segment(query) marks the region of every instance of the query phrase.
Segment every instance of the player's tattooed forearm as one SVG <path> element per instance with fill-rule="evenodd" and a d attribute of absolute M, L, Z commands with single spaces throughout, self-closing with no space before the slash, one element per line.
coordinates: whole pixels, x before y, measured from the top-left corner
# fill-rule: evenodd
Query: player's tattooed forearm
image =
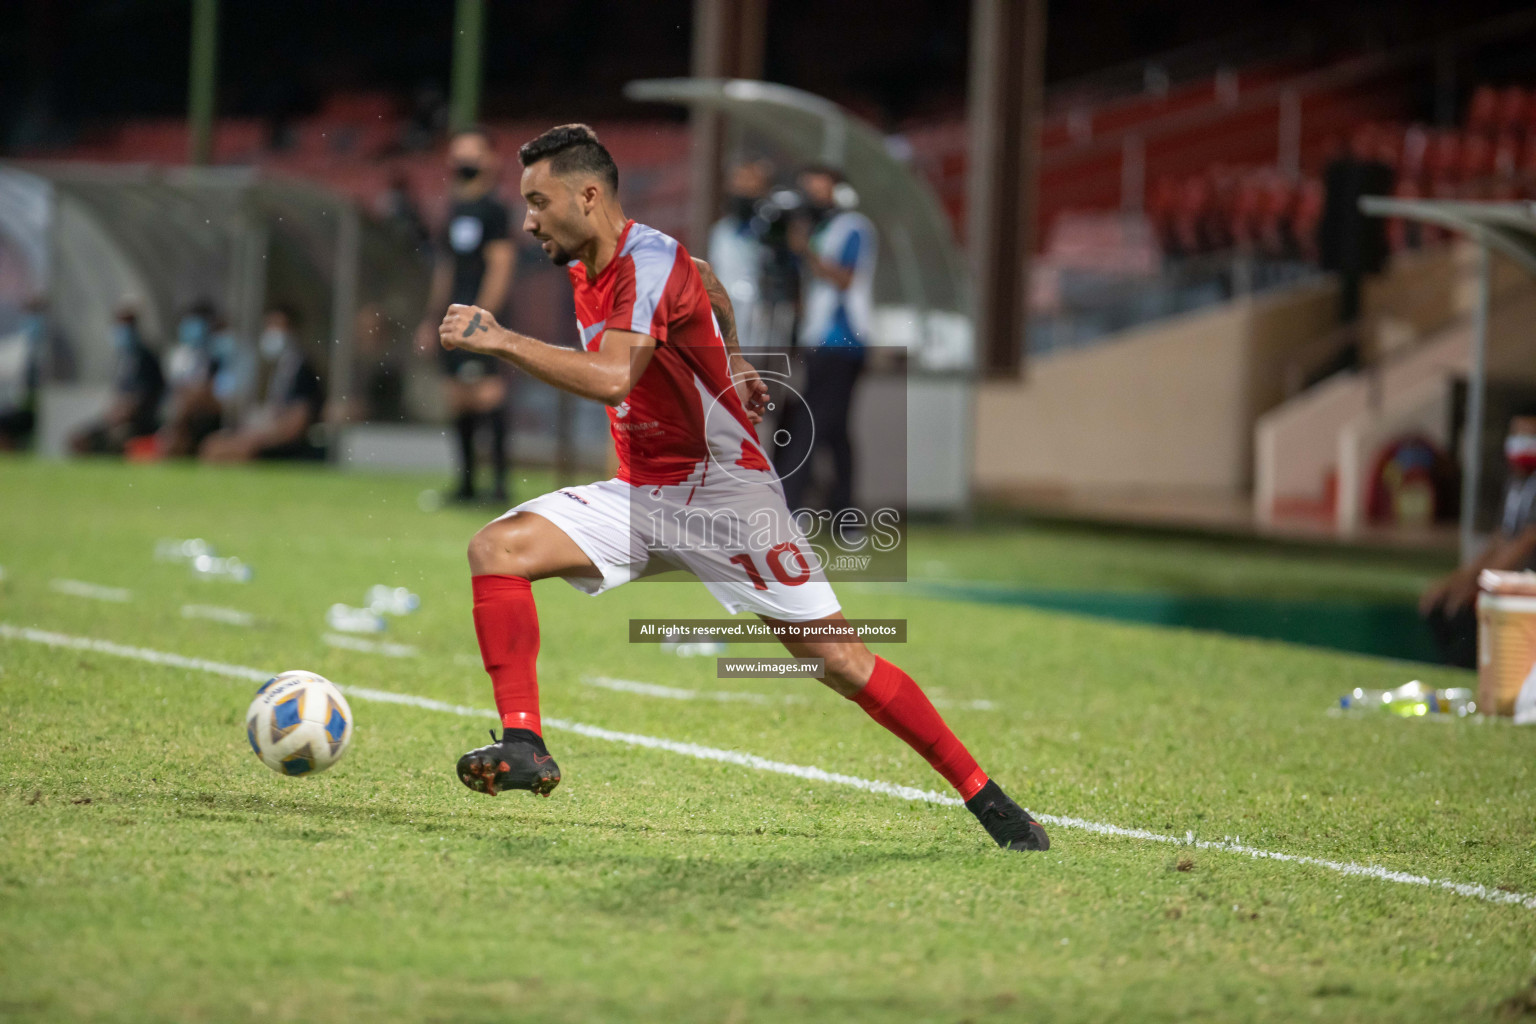
<path fill-rule="evenodd" d="M 463 338 L 470 338 L 477 329 L 489 332 L 489 328 L 481 323 L 481 315 L 478 311 L 469 323 L 465 328 L 462 335 Z"/>
<path fill-rule="evenodd" d="M 729 349 L 735 349 L 737 345 L 736 329 L 732 305 L 728 293 L 709 263 L 696 257 L 692 260 L 698 270 L 708 298 L 718 321 L 723 339 Z"/>
<path fill-rule="evenodd" d="M 733 309 L 727 292 L 712 272 L 708 277 L 706 290 L 720 327 L 722 335 L 728 346 L 734 347 L 736 343 L 736 328 Z"/>
<path fill-rule="evenodd" d="M 727 343 L 733 346 L 736 344 L 736 329 L 732 310 L 728 302 L 713 306 L 713 307 L 721 328 L 722 335 Z"/>

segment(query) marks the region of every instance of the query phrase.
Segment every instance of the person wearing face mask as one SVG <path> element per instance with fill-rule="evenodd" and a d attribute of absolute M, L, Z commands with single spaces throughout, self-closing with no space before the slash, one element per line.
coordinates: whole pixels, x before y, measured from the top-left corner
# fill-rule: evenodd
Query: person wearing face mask
<path fill-rule="evenodd" d="M 1477 633 L 1476 604 L 1478 575 L 1485 569 L 1512 571 L 1536 569 L 1536 409 L 1512 418 L 1505 443 L 1507 482 L 1499 530 L 1477 558 L 1432 584 L 1421 596 L 1418 609 L 1436 637 L 1445 663 L 1467 668 L 1476 668 Z"/>
<path fill-rule="evenodd" d="M 257 459 L 323 459 L 325 450 L 311 442 L 308 432 L 318 422 L 324 401 L 320 378 L 297 336 L 297 315 L 285 306 L 274 306 L 266 312 L 258 345 L 260 362 L 266 379 L 262 401 L 245 415 L 238 427 L 211 433 L 198 448 L 199 459 L 210 462 L 239 462 Z"/>
<path fill-rule="evenodd" d="M 213 326 L 218 316 L 211 303 L 200 300 L 189 307 L 177 323 L 176 343 L 168 354 L 165 368 L 170 386 L 174 389 L 205 383 L 211 375 Z"/>
<path fill-rule="evenodd" d="M 760 234 L 765 222 L 758 214 L 758 205 L 768 193 L 772 168 L 764 160 L 739 164 L 732 168 L 728 178 L 725 214 L 712 227 L 709 235 L 707 260 L 730 296 L 737 321 L 736 325 L 740 346 L 751 348 L 763 343 L 759 340 L 762 315 L 762 276 L 769 254 Z"/>
<path fill-rule="evenodd" d="M 75 433 L 70 440 L 70 449 L 77 454 L 104 454 L 121 455 L 130 439 L 154 434 L 158 426 L 159 408 L 167 387 L 158 356 L 146 343 L 140 330 L 136 307 L 125 303 L 116 311 L 113 327 L 113 341 L 116 369 L 111 403 L 101 417 Z"/>
<path fill-rule="evenodd" d="M 873 223 L 851 208 L 852 197 L 837 169 L 816 164 L 801 171 L 799 181 L 809 215 L 790 223 L 788 246 L 799 258 L 804 272 L 803 306 L 798 342 L 806 350 L 804 398 L 789 402 L 779 428 L 789 439 L 775 451 L 775 464 L 784 482 L 786 498 L 792 511 L 805 508 L 817 449 L 831 455 L 833 477 L 823 496 L 822 507 L 834 514 L 851 507 L 854 459 L 847 422 L 855 387 L 865 364 L 865 343 L 870 334 L 877 241 Z"/>
<path fill-rule="evenodd" d="M 455 183 L 447 221 L 439 239 L 428 305 L 415 336 L 422 354 L 436 353 L 444 378 L 447 403 L 457 436 L 461 479 L 452 497 L 463 502 L 476 499 L 476 438 L 482 427 L 490 432 L 493 467 L 493 497 L 497 503 L 507 503 L 506 410 L 507 386 L 498 360 L 461 350 L 444 351 L 437 343 L 438 325 L 450 304 L 474 305 L 501 316 L 512 283 L 515 251 L 510 236 L 509 209 L 494 196 L 499 165 L 491 138 L 481 129 L 460 132 L 450 140 L 448 156 Z"/>
<path fill-rule="evenodd" d="M 221 323 L 215 307 L 207 300 L 200 300 L 189 307 L 177 323 L 176 342 L 167 356 L 165 366 L 170 395 L 169 411 L 165 423 L 157 435 L 156 449 L 159 455 L 177 457 L 193 455 L 205 438 L 218 429 L 222 421 L 223 409 L 214 389 L 214 381 L 220 367 L 216 342 Z"/>
<path fill-rule="evenodd" d="M 219 324 L 214 332 L 210 342 L 213 374 L 210 384 L 213 396 L 219 407 L 221 424 L 235 423 L 254 398 L 257 384 L 257 355 L 227 324 Z"/>

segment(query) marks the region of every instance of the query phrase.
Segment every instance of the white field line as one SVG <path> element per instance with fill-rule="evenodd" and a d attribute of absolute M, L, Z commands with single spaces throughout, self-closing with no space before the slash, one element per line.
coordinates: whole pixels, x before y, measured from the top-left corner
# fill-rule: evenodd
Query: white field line
<path fill-rule="evenodd" d="M 90 638 L 73 636 L 26 627 L 18 627 L 0 622 L 0 638 L 29 641 L 55 647 L 79 649 L 129 658 L 156 664 L 201 671 L 244 680 L 264 682 L 273 675 L 257 669 L 217 662 Z"/>
<path fill-rule="evenodd" d="M 1322 868 L 1339 874 L 1437 889 L 1495 904 L 1514 905 L 1536 911 L 1536 896 L 1368 865 L 1264 850 L 1233 840 L 1197 840 L 1191 831 L 1181 837 L 1067 816 L 1040 814 L 1037 819 L 1047 824 L 1109 836 L 1244 855 L 1248 857 Z M 779 762 L 740 752 L 607 729 L 561 719 L 544 718 L 544 725 L 592 738 L 663 751 L 887 795 L 911 801 L 959 807 L 963 801 L 952 795 L 826 771 L 816 767 Z M 98 640 L 0 623 L 0 638 L 27 641 L 56 647 L 86 650 L 249 681 L 265 681 L 271 674 L 261 670 Z M 340 687 L 347 695 L 361 699 L 398 704 L 474 718 L 497 719 L 495 711 L 411 695 L 351 686 Z"/>
<path fill-rule="evenodd" d="M 57 592 L 72 596 L 123 603 L 129 602 L 132 598 L 132 592 L 127 588 L 108 586 L 70 579 L 52 579 L 49 584 L 51 589 Z"/>
<path fill-rule="evenodd" d="M 744 702 L 761 704 L 776 703 L 796 704 L 806 702 L 806 697 L 796 694 L 766 694 L 737 691 L 714 691 L 679 688 L 614 677 L 589 675 L 581 677 L 582 683 L 603 689 L 663 699 L 682 700 L 700 700 L 724 702 Z M 950 700 L 943 698 L 931 698 L 932 703 L 941 709 L 993 710 L 998 706 L 990 700 Z"/>
<path fill-rule="evenodd" d="M 322 635 L 322 640 L 331 647 L 400 658 L 409 658 L 418 656 L 419 650 L 413 646 L 381 641 L 372 641 L 339 633 L 329 632 Z"/>
<path fill-rule="evenodd" d="M 200 618 L 243 627 L 252 627 L 255 623 L 254 615 L 240 610 L 211 605 L 195 604 L 182 605 L 181 613 L 184 618 Z"/>

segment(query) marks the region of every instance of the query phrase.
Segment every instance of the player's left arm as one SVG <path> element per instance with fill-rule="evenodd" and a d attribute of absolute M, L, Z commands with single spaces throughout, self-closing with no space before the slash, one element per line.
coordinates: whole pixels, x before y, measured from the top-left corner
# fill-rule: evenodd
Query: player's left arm
<path fill-rule="evenodd" d="M 693 261 L 701 277 L 720 328 L 723 340 L 730 357 L 731 375 L 750 421 L 755 424 L 761 422 L 769 399 L 768 389 L 753 366 L 740 352 L 733 307 L 728 293 L 708 262 L 694 257 Z"/>
<path fill-rule="evenodd" d="M 614 407 L 623 402 L 638 381 L 654 353 L 656 340 L 648 335 L 614 329 L 604 330 L 600 346 L 595 352 L 554 346 L 500 326 L 489 312 L 476 306 L 451 304 L 438 330 L 443 347 L 496 356 L 552 386 Z"/>

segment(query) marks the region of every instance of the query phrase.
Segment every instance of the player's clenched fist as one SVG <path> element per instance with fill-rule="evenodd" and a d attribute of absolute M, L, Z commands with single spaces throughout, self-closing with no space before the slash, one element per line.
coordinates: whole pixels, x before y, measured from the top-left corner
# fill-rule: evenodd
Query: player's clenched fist
<path fill-rule="evenodd" d="M 491 313 L 477 306 L 453 304 L 448 309 L 439 327 L 439 339 L 445 349 L 458 349 L 477 353 L 496 354 L 496 340 L 502 331 Z"/>

